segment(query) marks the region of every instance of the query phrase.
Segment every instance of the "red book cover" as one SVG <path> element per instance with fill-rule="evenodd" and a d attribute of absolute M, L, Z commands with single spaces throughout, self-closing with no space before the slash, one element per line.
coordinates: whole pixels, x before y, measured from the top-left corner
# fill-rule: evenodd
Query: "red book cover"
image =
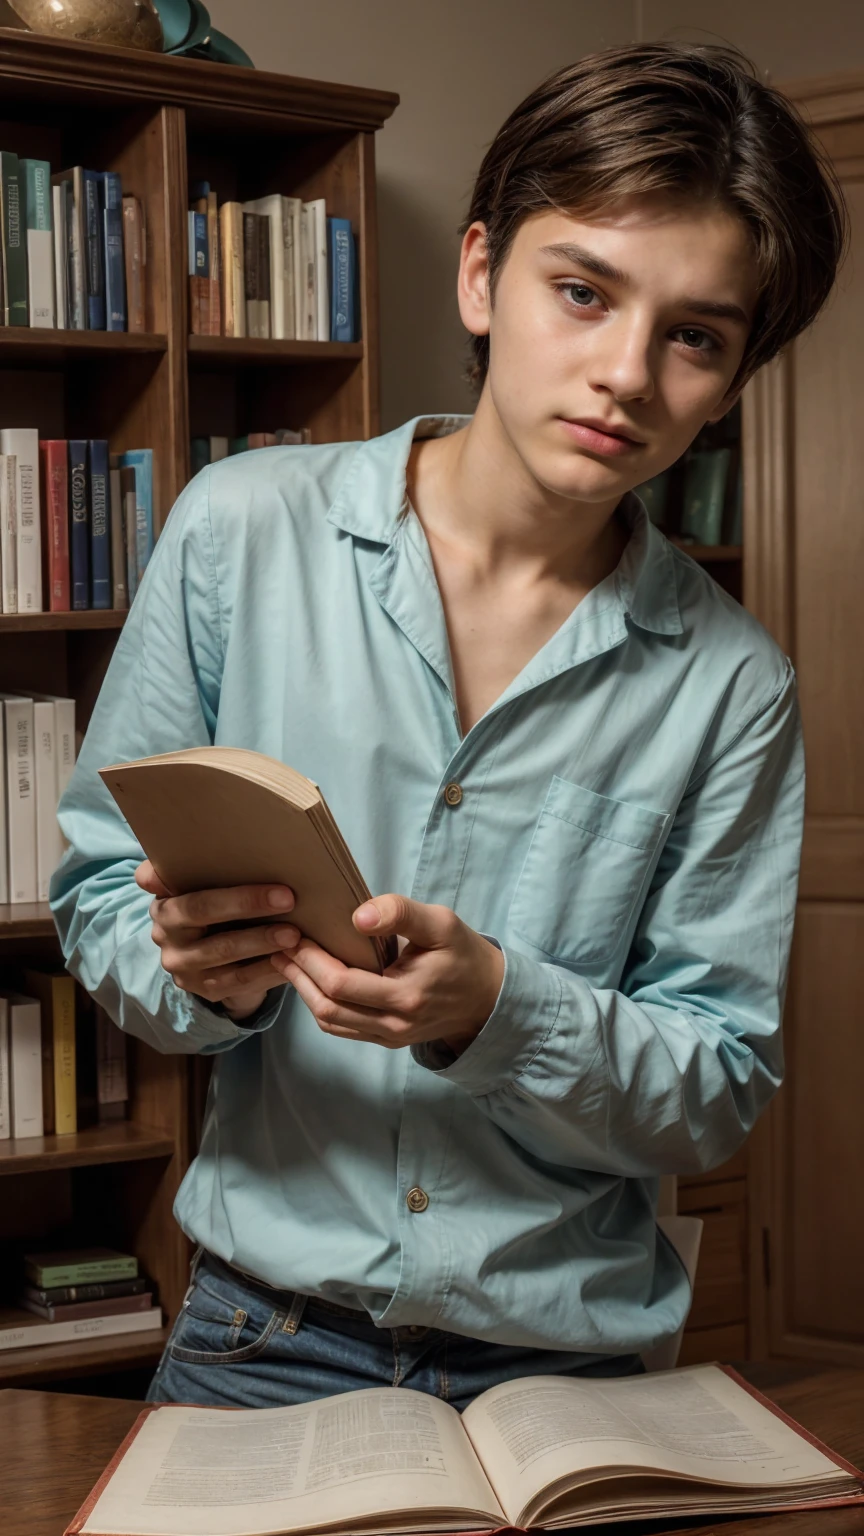
<path fill-rule="evenodd" d="M 45 587 L 48 594 L 48 607 L 50 612 L 66 612 L 71 610 L 68 510 L 68 444 L 66 440 L 40 440 L 39 444 L 42 473 L 42 505 L 44 510 L 45 534 L 43 541 L 45 573 Z"/>

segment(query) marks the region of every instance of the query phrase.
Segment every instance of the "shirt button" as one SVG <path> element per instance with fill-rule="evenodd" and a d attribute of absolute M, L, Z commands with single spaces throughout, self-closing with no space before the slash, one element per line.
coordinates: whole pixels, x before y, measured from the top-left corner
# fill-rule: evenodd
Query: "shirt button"
<path fill-rule="evenodd" d="M 454 807 L 458 806 L 461 802 L 463 797 L 463 792 L 461 786 L 455 782 L 450 782 L 446 787 L 444 791 L 444 797 L 445 801 L 449 806 Z"/>
<path fill-rule="evenodd" d="M 417 1185 L 407 1192 L 406 1202 L 410 1210 L 414 1213 L 422 1213 L 427 1209 L 429 1202 L 429 1198 L 425 1191 Z"/>

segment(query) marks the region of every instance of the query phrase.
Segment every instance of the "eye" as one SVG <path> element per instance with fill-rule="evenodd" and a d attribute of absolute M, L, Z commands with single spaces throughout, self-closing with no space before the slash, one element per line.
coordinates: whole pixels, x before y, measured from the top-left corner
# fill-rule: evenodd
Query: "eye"
<path fill-rule="evenodd" d="M 691 350 L 704 352 L 721 350 L 720 344 L 711 334 L 698 328 L 684 327 L 673 333 L 686 338 L 684 345 Z M 707 348 L 699 345 L 700 340 L 708 343 Z M 692 338 L 696 338 L 695 342 Z"/>
<path fill-rule="evenodd" d="M 563 295 L 568 294 L 577 294 L 576 300 L 568 298 L 566 302 L 572 307 L 585 308 L 589 306 L 585 301 L 586 294 L 589 300 L 598 297 L 593 289 L 584 283 L 572 282 L 556 285 L 557 291 Z"/>

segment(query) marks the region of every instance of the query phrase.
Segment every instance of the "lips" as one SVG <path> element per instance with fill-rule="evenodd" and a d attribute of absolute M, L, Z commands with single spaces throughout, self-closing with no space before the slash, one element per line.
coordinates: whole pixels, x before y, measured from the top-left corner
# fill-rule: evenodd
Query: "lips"
<path fill-rule="evenodd" d="M 587 418 L 566 419 L 570 425 L 583 426 L 607 436 L 616 437 L 637 446 L 642 446 L 641 441 L 625 430 L 613 424 L 607 424 L 600 420 Z"/>
<path fill-rule="evenodd" d="M 615 433 L 608 427 L 600 427 L 560 417 L 561 427 L 568 437 L 583 448 L 607 458 L 633 454 L 645 445 L 631 438 Z"/>

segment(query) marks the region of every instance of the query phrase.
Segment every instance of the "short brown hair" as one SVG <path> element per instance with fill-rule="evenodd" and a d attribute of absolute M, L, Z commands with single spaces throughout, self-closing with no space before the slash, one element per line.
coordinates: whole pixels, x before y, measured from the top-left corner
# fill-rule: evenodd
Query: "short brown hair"
<path fill-rule="evenodd" d="M 849 240 L 849 215 L 835 170 L 791 100 L 761 80 L 753 62 L 733 46 L 657 41 L 608 49 L 588 56 L 548 77 L 512 111 L 484 155 L 460 236 L 477 220 L 485 224 L 490 300 L 519 225 L 532 213 L 548 208 L 588 217 L 628 195 L 659 192 L 681 202 L 713 198 L 744 221 L 751 235 L 759 276 L 759 299 L 745 353 L 733 383 L 740 386 L 814 320 L 828 296 Z M 471 359 L 464 379 L 480 393 L 489 366 L 489 336 L 470 336 Z"/>

